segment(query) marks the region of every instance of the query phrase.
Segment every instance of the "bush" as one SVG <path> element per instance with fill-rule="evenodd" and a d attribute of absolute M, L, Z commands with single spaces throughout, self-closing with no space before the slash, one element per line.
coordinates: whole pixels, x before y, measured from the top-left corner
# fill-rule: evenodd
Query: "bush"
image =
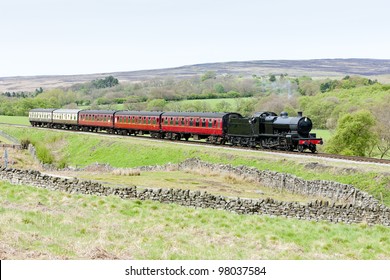
<path fill-rule="evenodd" d="M 44 146 L 40 145 L 35 145 L 36 151 L 36 155 L 39 160 L 44 164 L 52 164 L 54 161 L 54 157 L 49 150 L 49 149 Z"/>
<path fill-rule="evenodd" d="M 375 124 L 375 120 L 372 114 L 366 110 L 362 110 L 351 114 L 347 114 L 340 118 L 337 126 L 335 135 L 329 140 L 328 144 L 325 148 L 326 151 L 330 153 L 359 156 L 365 156 L 368 150 L 377 143 L 378 137 L 372 130 Z"/>
<path fill-rule="evenodd" d="M 28 139 L 23 139 L 20 141 L 22 149 L 28 149 L 28 147 L 31 143 L 32 142 Z"/>

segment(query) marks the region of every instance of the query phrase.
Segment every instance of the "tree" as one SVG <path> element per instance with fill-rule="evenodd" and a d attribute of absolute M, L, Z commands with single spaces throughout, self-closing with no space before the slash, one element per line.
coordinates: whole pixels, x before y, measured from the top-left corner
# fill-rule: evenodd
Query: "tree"
<path fill-rule="evenodd" d="M 361 110 L 350 114 L 345 115 L 339 119 L 335 134 L 329 141 L 325 148 L 326 152 L 345 155 L 364 156 L 378 141 L 378 136 L 374 131 L 375 119 L 369 111 L 365 110 Z"/>
<path fill-rule="evenodd" d="M 231 109 L 231 104 L 224 100 L 223 100 L 219 102 L 215 105 L 215 108 L 218 113 L 219 112 L 229 112 Z"/>
<path fill-rule="evenodd" d="M 275 82 L 276 80 L 276 76 L 273 74 L 272 73 L 269 77 L 269 81 L 271 82 Z"/>
<path fill-rule="evenodd" d="M 113 87 L 119 84 L 119 83 L 118 79 L 117 79 L 112 76 L 109 76 L 103 79 L 100 79 L 94 80 L 91 82 L 93 87 L 98 88 L 104 88 Z"/>
<path fill-rule="evenodd" d="M 224 86 L 221 84 L 219 83 L 214 85 L 214 89 L 216 93 L 224 93 L 226 92 Z"/>
<path fill-rule="evenodd" d="M 209 79 L 216 79 L 216 72 L 214 71 L 207 71 L 206 73 L 201 76 L 201 81 L 203 82 Z"/>
<path fill-rule="evenodd" d="M 390 103 L 390 96 L 386 96 L 382 101 L 380 105 L 375 106 L 372 110 L 376 118 L 377 125 L 376 128 L 376 132 L 378 133 L 379 139 L 377 146 L 381 158 L 390 153 L 390 109 L 389 111 Z"/>
<path fill-rule="evenodd" d="M 235 102 L 235 107 L 234 111 L 235 111 L 243 115 L 244 116 L 249 116 L 253 113 L 255 109 L 254 107 L 255 103 L 253 99 L 236 99 Z"/>
<path fill-rule="evenodd" d="M 150 101 L 149 101 L 147 105 L 147 110 L 157 111 L 161 111 L 164 110 L 165 106 L 167 105 L 167 101 L 163 99 L 154 99 Z"/>

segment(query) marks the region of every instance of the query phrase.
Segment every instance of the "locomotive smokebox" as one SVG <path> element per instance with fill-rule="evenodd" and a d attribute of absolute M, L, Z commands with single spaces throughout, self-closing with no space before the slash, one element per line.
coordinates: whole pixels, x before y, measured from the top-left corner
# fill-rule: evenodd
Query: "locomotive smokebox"
<path fill-rule="evenodd" d="M 297 116 L 300 117 L 304 116 L 303 115 L 303 112 L 301 111 L 299 111 Z"/>

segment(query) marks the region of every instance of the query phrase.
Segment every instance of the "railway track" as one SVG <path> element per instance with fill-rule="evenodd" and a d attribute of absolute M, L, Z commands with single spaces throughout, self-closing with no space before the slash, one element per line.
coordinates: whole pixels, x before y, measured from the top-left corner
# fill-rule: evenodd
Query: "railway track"
<path fill-rule="evenodd" d="M 238 146 L 230 145 L 224 145 L 220 147 L 253 151 L 267 152 L 271 153 L 291 155 L 313 157 L 343 160 L 348 161 L 360 162 L 373 163 L 386 164 L 390 164 L 390 160 L 386 159 L 352 156 L 347 156 L 335 154 L 320 153 L 302 152 L 303 153 L 278 150 L 268 149 L 261 149 L 259 148 L 255 149 L 247 147 Z M 149 136 L 140 135 L 134 136 L 127 136 L 112 134 L 108 134 L 104 132 L 81 132 L 69 130 L 46 128 L 39 127 L 38 129 L 53 131 L 58 131 L 75 133 L 92 134 L 96 134 L 110 136 L 115 136 L 147 139 L 153 141 L 173 142 L 177 142 L 181 144 L 191 144 L 202 145 L 206 146 L 219 147 L 219 145 L 217 145 L 202 141 L 191 140 L 185 141 L 184 140 L 178 141 L 167 139 L 161 139 L 153 138 Z M 0 123 L 11 126 L 26 128 L 32 128 L 31 126 L 27 125 Z"/>

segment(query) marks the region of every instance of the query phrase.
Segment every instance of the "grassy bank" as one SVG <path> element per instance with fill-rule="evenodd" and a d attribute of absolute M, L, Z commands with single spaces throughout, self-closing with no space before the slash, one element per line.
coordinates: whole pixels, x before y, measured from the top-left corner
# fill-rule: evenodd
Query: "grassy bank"
<path fill-rule="evenodd" d="M 0 115 L 0 123 L 15 124 L 26 125 L 30 125 L 28 118 L 29 117 L 21 116 L 8 116 Z"/>
<path fill-rule="evenodd" d="M 149 201 L 130 201 L 112 197 L 104 197 L 73 195 L 24 186 L 16 186 L 0 182 L 0 255 L 1 259 L 183 259 L 390 259 L 390 228 L 379 226 L 332 224 L 324 222 L 311 222 L 263 216 L 242 216 L 222 211 L 207 209 L 195 209 Z"/>

